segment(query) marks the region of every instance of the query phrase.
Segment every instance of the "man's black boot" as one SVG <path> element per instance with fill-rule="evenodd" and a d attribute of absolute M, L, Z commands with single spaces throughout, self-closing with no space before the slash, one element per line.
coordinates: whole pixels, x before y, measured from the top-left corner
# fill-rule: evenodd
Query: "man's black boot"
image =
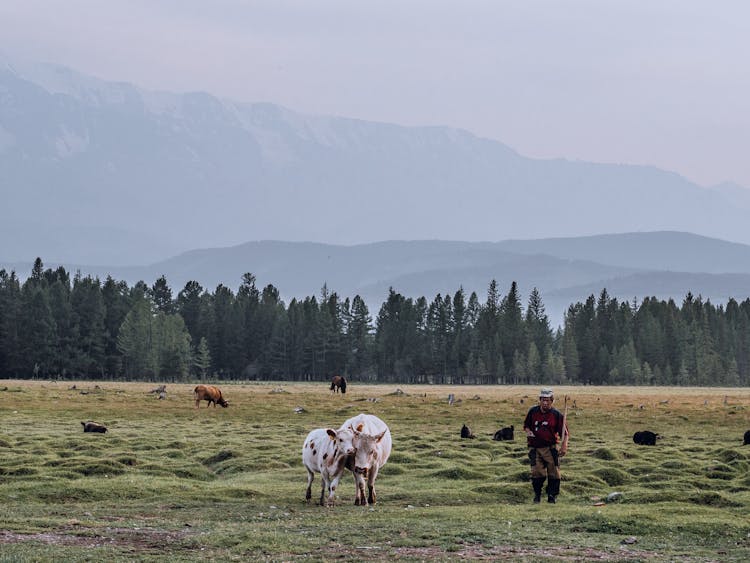
<path fill-rule="evenodd" d="M 560 489 L 560 479 L 548 479 L 547 491 L 548 499 L 548 503 L 556 503 L 556 497 L 559 493 Z"/>
<path fill-rule="evenodd" d="M 541 477 L 542 478 L 532 478 L 532 484 L 534 492 L 534 497 L 533 502 L 538 504 L 541 500 L 542 489 L 545 478 Z"/>

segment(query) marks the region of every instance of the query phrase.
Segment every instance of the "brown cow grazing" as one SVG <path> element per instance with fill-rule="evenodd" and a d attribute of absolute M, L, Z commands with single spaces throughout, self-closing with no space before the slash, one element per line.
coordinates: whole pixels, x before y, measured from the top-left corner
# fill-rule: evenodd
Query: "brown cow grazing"
<path fill-rule="evenodd" d="M 108 429 L 104 425 L 91 421 L 86 422 L 82 421 L 81 423 L 83 426 L 83 432 L 106 433 Z"/>
<path fill-rule="evenodd" d="M 345 377 L 337 375 L 333 377 L 331 383 L 330 390 L 334 392 L 338 392 L 340 390 L 342 394 L 346 392 L 347 383 Z"/>
<path fill-rule="evenodd" d="M 213 403 L 215 408 L 217 403 L 218 404 L 225 408 L 229 406 L 228 402 L 222 397 L 222 394 L 219 388 L 215 386 L 201 384 L 195 387 L 194 391 L 195 403 L 195 407 L 199 408 L 200 401 L 205 400 L 207 401 L 207 408 Z"/>

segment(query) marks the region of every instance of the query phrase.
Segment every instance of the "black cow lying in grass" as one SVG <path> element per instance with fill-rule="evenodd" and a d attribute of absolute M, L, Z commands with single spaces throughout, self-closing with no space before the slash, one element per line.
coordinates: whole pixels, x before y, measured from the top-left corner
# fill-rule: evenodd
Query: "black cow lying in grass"
<path fill-rule="evenodd" d="M 749 430 L 745 432 L 744 437 L 743 445 L 750 445 L 750 430 Z"/>
<path fill-rule="evenodd" d="M 497 441 L 510 440 L 514 440 L 514 427 L 512 424 L 511 426 L 502 428 L 497 431 L 493 436 L 493 440 Z"/>
<path fill-rule="evenodd" d="M 656 446 L 656 440 L 662 437 L 650 431 L 637 431 L 633 436 L 633 440 L 635 444 L 641 445 L 645 445 Z"/>
<path fill-rule="evenodd" d="M 470 428 L 464 424 L 462 427 L 461 432 L 461 438 L 475 438 L 475 436 L 472 432 Z"/>
<path fill-rule="evenodd" d="M 83 425 L 83 432 L 107 433 L 107 430 L 106 426 L 100 424 L 92 421 L 84 422 L 82 420 L 81 424 Z"/>

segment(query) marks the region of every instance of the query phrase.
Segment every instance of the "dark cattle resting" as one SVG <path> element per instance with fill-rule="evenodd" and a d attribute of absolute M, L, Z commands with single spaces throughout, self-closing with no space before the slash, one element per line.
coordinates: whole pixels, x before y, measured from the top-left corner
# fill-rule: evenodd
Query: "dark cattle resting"
<path fill-rule="evenodd" d="M 92 421 L 84 422 L 82 420 L 81 424 L 83 425 L 83 430 L 84 432 L 107 433 L 107 428 L 103 425 Z"/>
<path fill-rule="evenodd" d="M 493 440 L 498 441 L 510 440 L 514 440 L 514 426 L 512 425 L 509 427 L 505 427 L 498 430 L 493 436 Z"/>
<path fill-rule="evenodd" d="M 211 385 L 199 385 L 194 388 L 195 407 L 199 408 L 200 401 L 205 400 L 207 401 L 207 408 L 213 402 L 215 408 L 217 403 L 218 404 L 225 408 L 229 406 L 227 401 L 223 397 L 219 388 Z"/>
<path fill-rule="evenodd" d="M 749 430 L 745 432 L 744 437 L 743 445 L 750 445 L 750 430 Z"/>
<path fill-rule="evenodd" d="M 331 383 L 330 390 L 336 392 L 341 391 L 341 393 L 346 393 L 346 389 L 347 385 L 346 379 L 342 376 L 333 376 Z"/>
<path fill-rule="evenodd" d="M 475 438 L 475 436 L 472 432 L 470 428 L 464 424 L 462 427 L 461 432 L 461 438 Z"/>
<path fill-rule="evenodd" d="M 652 446 L 656 445 L 656 441 L 659 436 L 653 432 L 649 431 L 637 431 L 633 436 L 633 440 L 635 444 L 642 445 L 647 445 Z"/>

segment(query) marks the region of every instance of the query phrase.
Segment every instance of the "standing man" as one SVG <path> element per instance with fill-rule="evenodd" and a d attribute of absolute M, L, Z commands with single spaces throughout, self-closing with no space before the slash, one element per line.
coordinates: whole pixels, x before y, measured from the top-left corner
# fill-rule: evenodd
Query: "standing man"
<path fill-rule="evenodd" d="M 568 443 L 568 433 L 563 414 L 553 407 L 554 398 L 552 389 L 542 387 L 539 398 L 539 405 L 533 407 L 529 410 L 525 419 L 523 428 L 527 435 L 532 482 L 534 493 L 534 502 L 539 503 L 541 499 L 542 487 L 546 477 L 548 482 L 546 491 L 549 503 L 555 503 L 560 489 L 560 482 L 559 457 L 566 455 Z M 557 444 L 559 439 L 562 442 L 558 453 Z"/>

